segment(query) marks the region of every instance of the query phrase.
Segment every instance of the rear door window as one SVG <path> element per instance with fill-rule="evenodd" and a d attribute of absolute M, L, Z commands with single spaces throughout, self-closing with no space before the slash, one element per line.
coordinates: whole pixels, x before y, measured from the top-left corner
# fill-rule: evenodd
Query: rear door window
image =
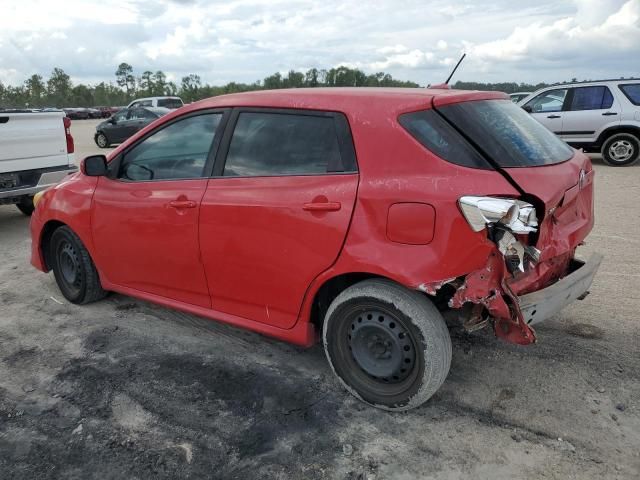
<path fill-rule="evenodd" d="M 628 84 L 626 85 L 620 85 L 619 87 L 628 99 L 635 105 L 640 105 L 640 84 Z"/>
<path fill-rule="evenodd" d="M 613 101 L 613 97 L 609 89 L 605 86 L 590 86 L 586 87 L 577 87 L 573 89 L 573 96 L 571 101 L 570 110 L 575 111 L 590 110 L 607 109 L 611 108 Z"/>
<path fill-rule="evenodd" d="M 336 126 L 336 119 L 331 115 L 296 114 L 290 113 L 240 112 L 230 143 L 223 172 L 223 176 L 245 176 L 310 175 L 356 171 L 355 159 L 348 155 L 343 155 Z"/>
<path fill-rule="evenodd" d="M 179 108 L 183 106 L 183 102 L 179 99 L 175 98 L 168 98 L 163 99 L 158 99 L 157 104 L 158 107 L 163 107 L 171 109 L 174 109 Z"/>
<path fill-rule="evenodd" d="M 522 109 L 508 100 L 482 100 L 464 102 L 448 105 L 437 109 L 447 121 L 460 130 L 485 157 L 500 167 L 524 167 L 554 164 L 569 160 L 575 152 L 569 146 Z"/>

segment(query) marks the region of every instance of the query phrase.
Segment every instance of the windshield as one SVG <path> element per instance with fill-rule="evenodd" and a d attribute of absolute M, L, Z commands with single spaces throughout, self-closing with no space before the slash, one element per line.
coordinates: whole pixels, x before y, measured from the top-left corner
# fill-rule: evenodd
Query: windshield
<path fill-rule="evenodd" d="M 159 107 L 163 107 L 171 109 L 175 109 L 179 108 L 183 106 L 183 102 L 178 98 L 166 98 L 164 99 L 158 99 L 157 106 Z"/>
<path fill-rule="evenodd" d="M 570 159 L 574 153 L 570 147 L 519 107 L 509 100 L 483 100 L 464 102 L 445 106 L 437 109 L 448 121 L 465 135 L 489 159 L 501 167 L 523 167 L 549 165 L 563 162 Z"/>

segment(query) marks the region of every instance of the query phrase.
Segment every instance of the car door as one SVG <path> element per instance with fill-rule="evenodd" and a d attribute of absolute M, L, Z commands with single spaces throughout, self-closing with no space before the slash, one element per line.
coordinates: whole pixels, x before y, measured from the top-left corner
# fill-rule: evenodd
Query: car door
<path fill-rule="evenodd" d="M 598 86 L 573 87 L 569 94 L 567 111 L 563 112 L 562 138 L 568 142 L 591 142 L 596 140 L 600 132 L 605 128 L 619 124 L 621 117 L 621 105 L 614 98 L 608 87 L 604 85 Z"/>
<path fill-rule="evenodd" d="M 554 133 L 559 134 L 563 129 L 563 109 L 567 95 L 568 88 L 559 88 L 545 91 L 536 96 L 522 107 L 529 112 L 535 119 Z"/>
<path fill-rule="evenodd" d="M 129 110 L 121 110 L 113 115 L 106 125 L 104 129 L 110 143 L 121 143 L 125 137 L 124 138 L 125 133 L 127 117 Z"/>
<path fill-rule="evenodd" d="M 176 118 L 151 132 L 111 162 L 109 175 L 98 180 L 92 204 L 92 230 L 97 262 L 102 268 L 101 273 L 111 282 L 121 286 L 195 305 L 210 307 L 210 298 L 204 270 L 200 258 L 198 234 L 198 221 L 202 196 L 206 189 L 205 167 L 213 161 L 223 123 L 224 111 L 207 111 Z"/>
<path fill-rule="evenodd" d="M 339 113 L 296 110 L 236 109 L 232 115 L 214 171 L 214 176 L 209 181 L 200 212 L 200 244 L 214 310 L 220 311 L 285 329 L 295 325 L 305 292 L 314 278 L 333 264 L 339 254 L 347 232 L 355 201 L 358 179 L 354 148 L 346 119 Z"/>

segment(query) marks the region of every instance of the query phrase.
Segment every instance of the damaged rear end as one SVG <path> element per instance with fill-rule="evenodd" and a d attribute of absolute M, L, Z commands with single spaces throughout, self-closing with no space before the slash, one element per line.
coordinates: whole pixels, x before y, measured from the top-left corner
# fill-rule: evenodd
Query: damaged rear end
<path fill-rule="evenodd" d="M 461 195 L 457 206 L 473 231 L 484 233 L 493 246 L 483 268 L 448 282 L 455 290 L 448 300 L 448 306 L 465 312 L 465 326 L 469 331 L 492 325 L 497 336 L 512 343 L 529 344 L 536 340 L 533 325 L 551 317 L 572 301 L 585 297 L 602 258 L 596 254 L 586 261 L 576 259 L 576 251 L 593 227 L 593 185 L 594 173 L 589 157 L 571 148 L 509 101 L 500 99 L 454 102 L 447 98 L 435 97 L 432 108 L 481 155 L 495 172 L 505 178 L 520 194 L 516 197 Z"/>

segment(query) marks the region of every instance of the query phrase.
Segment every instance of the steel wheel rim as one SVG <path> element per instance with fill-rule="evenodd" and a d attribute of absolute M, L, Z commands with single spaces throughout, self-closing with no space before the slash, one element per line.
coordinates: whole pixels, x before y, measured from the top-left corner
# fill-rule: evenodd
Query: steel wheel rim
<path fill-rule="evenodd" d="M 107 143 L 106 140 L 106 136 L 105 138 L 104 134 L 100 134 L 99 136 L 98 134 L 98 145 L 101 147 L 105 147 Z"/>
<path fill-rule="evenodd" d="M 618 140 L 613 142 L 609 148 L 609 156 L 616 161 L 622 162 L 628 160 L 633 156 L 634 152 L 634 146 L 630 141 L 626 140 Z"/>
<path fill-rule="evenodd" d="M 347 343 L 353 360 L 363 373 L 375 381 L 386 383 L 399 383 L 405 380 L 411 373 L 416 363 L 416 350 L 409 333 L 403 324 L 387 312 L 376 310 L 365 310 L 353 314 L 350 319 L 350 324 L 347 334 Z"/>
<path fill-rule="evenodd" d="M 60 246 L 58 252 L 58 264 L 60 268 L 60 273 L 63 280 L 71 290 L 80 290 L 82 276 L 81 273 L 81 267 L 79 258 L 75 248 L 68 242 L 63 242 Z"/>

